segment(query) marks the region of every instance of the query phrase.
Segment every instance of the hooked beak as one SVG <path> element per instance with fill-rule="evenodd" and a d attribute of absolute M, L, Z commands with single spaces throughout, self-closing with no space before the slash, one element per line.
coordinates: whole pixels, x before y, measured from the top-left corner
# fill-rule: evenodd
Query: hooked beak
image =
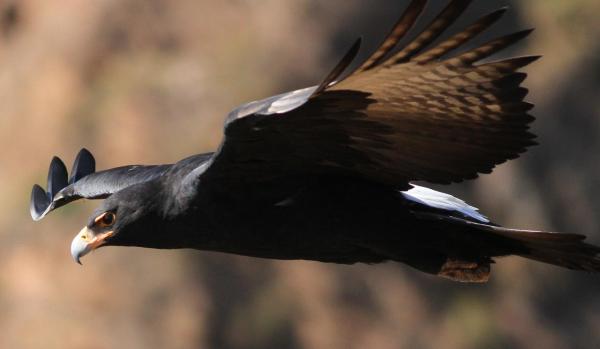
<path fill-rule="evenodd" d="M 79 264 L 83 264 L 80 262 L 80 258 L 102 245 L 106 242 L 105 240 L 114 234 L 113 231 L 110 231 L 96 235 L 94 232 L 87 227 L 84 227 L 75 237 L 72 241 L 71 246 L 71 253 L 73 260 Z"/>

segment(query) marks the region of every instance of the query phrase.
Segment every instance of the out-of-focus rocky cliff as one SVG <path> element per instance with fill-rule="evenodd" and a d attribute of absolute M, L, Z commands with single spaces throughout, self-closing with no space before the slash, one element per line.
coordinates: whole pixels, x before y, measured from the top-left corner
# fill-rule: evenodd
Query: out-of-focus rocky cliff
<path fill-rule="evenodd" d="M 364 35 L 367 49 L 375 46 L 393 23 L 407 1 L 363 0 L 225 0 L 99 0 L 2 0 L 0 10 L 0 348 L 403 348 L 488 348 L 525 347 L 564 348 L 600 346 L 600 278 L 513 258 L 502 259 L 494 268 L 488 285 L 462 285 L 424 275 L 398 264 L 342 266 L 305 262 L 279 262 L 197 251 L 160 251 L 131 248 L 105 248 L 85 258 L 83 267 L 71 262 L 68 245 L 98 202 L 79 203 L 59 210 L 40 222 L 32 223 L 27 209 L 31 184 L 44 182 L 50 157 L 57 154 L 70 163 L 81 146 L 95 153 L 99 168 L 135 163 L 166 163 L 219 146 L 224 115 L 238 104 L 318 82 L 357 36 Z M 600 2 L 593 0 L 515 0 L 507 17 L 478 41 L 528 27 L 538 28 L 529 39 L 510 54 L 544 54 L 544 58 L 526 69 L 531 74 L 526 84 L 538 118 L 533 127 L 542 145 L 477 181 L 444 188 L 468 200 L 503 225 L 587 234 L 598 245 L 600 238 Z M 458 28 L 508 2 L 478 0 L 459 23 Z M 427 16 L 434 15 L 443 2 L 433 1 Z"/>

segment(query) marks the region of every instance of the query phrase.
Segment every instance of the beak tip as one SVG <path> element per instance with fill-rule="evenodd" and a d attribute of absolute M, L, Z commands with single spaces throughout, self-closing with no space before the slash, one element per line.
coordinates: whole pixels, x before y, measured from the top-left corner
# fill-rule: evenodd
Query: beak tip
<path fill-rule="evenodd" d="M 71 252 L 71 256 L 73 260 L 73 261 L 80 265 L 82 265 L 81 261 L 80 260 L 81 255 L 78 253 L 73 253 L 73 251 L 71 251 L 72 253 Z"/>
<path fill-rule="evenodd" d="M 95 233 L 89 231 L 88 227 L 84 227 L 75 237 L 72 241 L 70 250 L 73 260 L 78 264 L 82 265 L 80 258 L 86 255 L 90 252 L 99 247 L 105 243 L 105 239 L 113 235 L 112 231 L 96 235 Z M 90 242 L 89 236 L 93 236 Z"/>
<path fill-rule="evenodd" d="M 81 232 L 73 239 L 73 240 L 71 244 L 71 251 L 70 249 L 72 259 L 77 263 L 81 265 L 82 264 L 80 260 L 80 258 L 86 254 L 88 252 L 89 248 L 85 242 L 85 241 L 80 238 Z"/>

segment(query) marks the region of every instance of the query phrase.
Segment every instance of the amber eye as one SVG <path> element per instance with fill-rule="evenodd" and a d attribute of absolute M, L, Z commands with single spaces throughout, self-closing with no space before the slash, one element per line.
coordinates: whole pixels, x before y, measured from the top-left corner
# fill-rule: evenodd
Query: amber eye
<path fill-rule="evenodd" d="M 99 225 L 104 227 L 113 225 L 115 221 L 116 217 L 115 213 L 111 212 L 105 212 L 96 219 L 96 223 L 100 224 Z"/>

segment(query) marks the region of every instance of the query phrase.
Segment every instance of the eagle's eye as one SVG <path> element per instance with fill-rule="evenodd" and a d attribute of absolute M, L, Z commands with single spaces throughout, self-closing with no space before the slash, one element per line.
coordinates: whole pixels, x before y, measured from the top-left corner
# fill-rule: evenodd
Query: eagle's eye
<path fill-rule="evenodd" d="M 107 227 L 113 225 L 116 219 L 116 216 L 114 212 L 105 212 L 99 216 L 95 219 L 95 221 L 99 226 L 103 227 Z"/>

